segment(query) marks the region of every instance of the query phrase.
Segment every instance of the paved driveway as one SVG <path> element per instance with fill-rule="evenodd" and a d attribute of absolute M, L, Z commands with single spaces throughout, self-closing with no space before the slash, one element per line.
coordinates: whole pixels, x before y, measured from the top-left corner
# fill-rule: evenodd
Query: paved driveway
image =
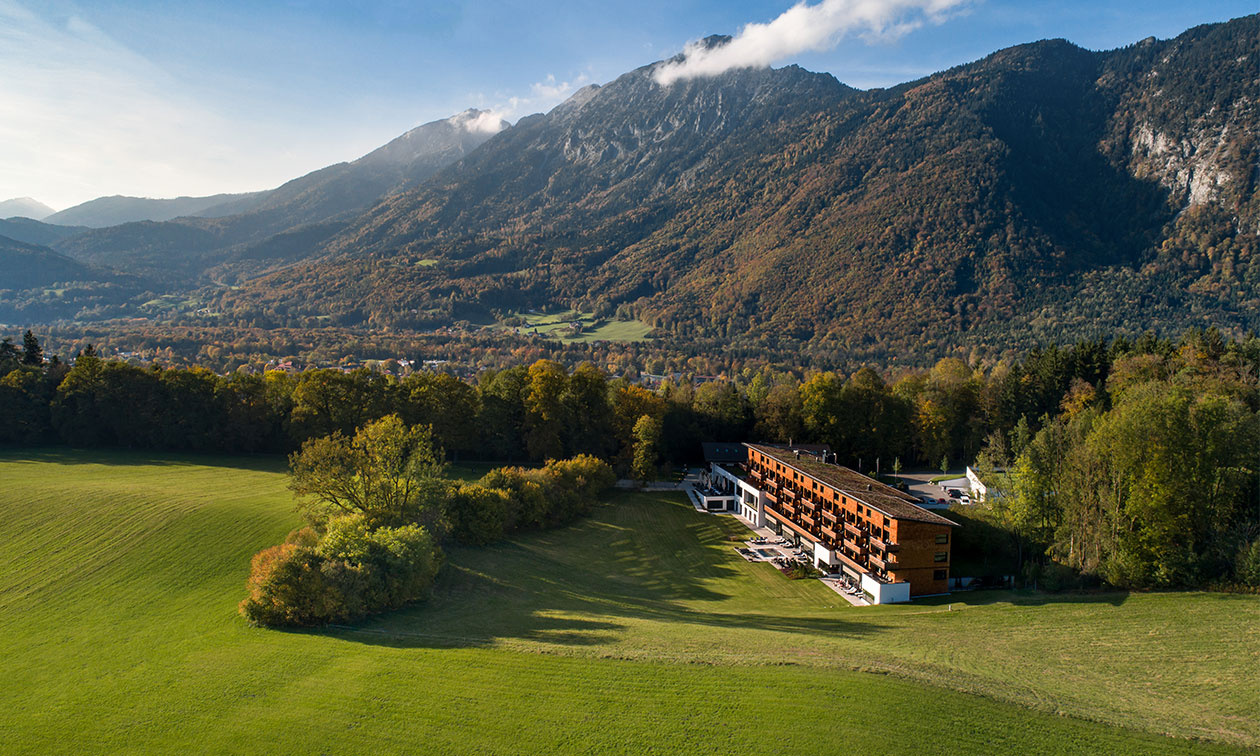
<path fill-rule="evenodd" d="M 929 496 L 935 498 L 947 498 L 947 493 L 941 486 L 930 482 L 931 478 L 940 476 L 939 471 L 921 471 L 917 472 L 902 473 L 899 477 L 907 483 L 911 494 L 917 496 Z M 960 472 L 952 475 L 958 478 L 965 478 L 965 472 Z"/>

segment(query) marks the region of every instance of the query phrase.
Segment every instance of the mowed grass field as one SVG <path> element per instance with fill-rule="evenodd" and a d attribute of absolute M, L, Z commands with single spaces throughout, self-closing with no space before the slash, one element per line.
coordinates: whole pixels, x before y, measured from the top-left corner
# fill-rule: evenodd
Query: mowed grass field
<path fill-rule="evenodd" d="M 1111 595 L 1082 598 L 977 593 L 895 607 L 852 608 L 816 581 L 789 581 L 768 566 L 739 560 L 725 537 L 740 531 L 734 519 L 698 514 L 674 494 L 619 494 L 578 525 L 483 549 L 454 549 L 432 600 L 401 612 L 342 628 L 290 633 L 250 628 L 236 613 L 251 555 L 297 526 L 280 459 L 222 459 L 101 452 L 0 452 L 0 751 L 7 753 L 652 753 L 669 754 L 1230 753 L 1260 744 L 1260 598 L 1204 594 Z"/>

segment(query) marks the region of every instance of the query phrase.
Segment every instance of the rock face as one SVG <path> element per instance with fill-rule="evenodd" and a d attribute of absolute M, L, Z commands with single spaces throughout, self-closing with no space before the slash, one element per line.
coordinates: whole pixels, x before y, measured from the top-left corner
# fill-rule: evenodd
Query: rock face
<path fill-rule="evenodd" d="M 601 87 L 587 87 L 549 113 L 524 119 L 414 190 L 390 196 L 327 241 L 323 255 L 221 295 L 222 311 L 416 328 L 446 324 L 456 312 L 571 303 L 604 312 L 627 307 L 670 334 L 760 344 L 799 340 L 819 347 L 888 353 L 918 345 L 977 341 L 1005 346 L 1107 330 L 1177 329 L 1208 322 L 1245 326 L 1255 322 L 1260 265 L 1256 247 L 1256 16 L 1100 54 L 1054 39 L 1000 51 L 980 61 L 886 90 L 860 92 L 803 69 L 743 70 L 660 86 L 648 65 Z"/>

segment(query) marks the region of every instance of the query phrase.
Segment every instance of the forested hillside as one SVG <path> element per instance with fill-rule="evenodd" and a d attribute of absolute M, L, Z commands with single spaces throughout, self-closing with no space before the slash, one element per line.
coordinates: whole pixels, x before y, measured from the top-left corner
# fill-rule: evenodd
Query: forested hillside
<path fill-rule="evenodd" d="M 218 307 L 228 317 L 294 325 L 317 315 L 334 324 L 425 328 L 517 307 L 575 303 L 586 311 L 632 313 L 675 335 L 761 346 L 799 339 L 817 348 L 883 351 L 964 343 L 1002 345 L 1118 330 L 1175 329 L 1206 321 L 1239 328 L 1257 325 L 1256 111 L 1259 20 L 1254 16 L 1100 54 L 1057 40 L 1026 45 L 893 89 L 860 92 L 803 69 L 745 70 L 660 87 L 646 66 L 602 87 L 589 87 L 546 115 L 528 117 L 415 191 L 390 197 L 329 241 L 315 259 L 219 294 Z"/>

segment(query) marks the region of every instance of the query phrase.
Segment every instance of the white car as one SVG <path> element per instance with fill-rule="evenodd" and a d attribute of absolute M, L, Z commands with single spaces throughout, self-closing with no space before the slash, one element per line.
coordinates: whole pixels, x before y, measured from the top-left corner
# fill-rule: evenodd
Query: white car
<path fill-rule="evenodd" d="M 964 493 L 959 496 L 958 500 L 961 504 L 966 505 L 972 505 L 972 500 L 970 494 Z"/>

